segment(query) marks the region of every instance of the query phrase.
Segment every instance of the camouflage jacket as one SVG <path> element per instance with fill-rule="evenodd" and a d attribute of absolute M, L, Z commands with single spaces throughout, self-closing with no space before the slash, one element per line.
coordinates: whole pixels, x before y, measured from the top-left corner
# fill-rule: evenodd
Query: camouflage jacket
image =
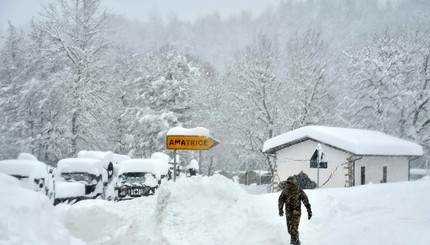
<path fill-rule="evenodd" d="M 294 187 L 289 187 L 284 189 L 280 195 L 278 201 L 278 203 L 279 213 L 283 213 L 283 207 L 285 204 L 285 211 L 287 216 L 293 213 L 297 215 L 301 215 L 301 201 L 304 204 L 308 211 L 308 212 L 311 211 L 311 206 L 309 202 L 308 198 L 304 191 L 296 186 L 292 186 Z"/>

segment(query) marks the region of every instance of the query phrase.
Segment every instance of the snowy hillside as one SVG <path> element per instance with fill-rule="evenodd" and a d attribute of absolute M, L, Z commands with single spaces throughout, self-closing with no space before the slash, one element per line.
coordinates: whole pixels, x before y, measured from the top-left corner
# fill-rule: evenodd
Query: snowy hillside
<path fill-rule="evenodd" d="M 164 183 L 155 196 L 139 198 L 130 201 L 110 202 L 99 200 L 82 201 L 72 206 L 62 205 L 53 208 L 42 198 L 34 198 L 37 194 L 21 189 L 7 181 L 0 181 L 1 196 L 1 217 L 8 217 L 0 222 L 0 243 L 4 241 L 14 244 L 37 244 L 33 241 L 44 241 L 38 244 L 59 244 L 58 239 L 62 239 L 61 244 L 81 244 L 70 236 L 64 226 L 69 230 L 71 235 L 89 244 L 145 244 L 152 245 L 224 244 L 271 245 L 289 244 L 289 236 L 285 227 L 285 217 L 278 217 L 277 204 L 278 193 L 251 195 L 238 185 L 221 176 L 182 178 L 175 182 Z M 430 209 L 429 202 L 430 177 L 418 181 L 389 184 L 375 184 L 346 189 L 342 188 L 313 190 L 306 190 L 312 205 L 314 217 L 308 221 L 303 214 L 300 226 L 302 244 L 307 245 L 317 244 L 364 245 L 378 245 L 382 244 L 399 245 L 403 244 L 426 245 L 430 244 Z M 32 207 L 25 205 L 20 201 L 25 196 L 32 196 Z M 46 227 L 50 227 L 55 233 L 46 236 Z M 12 185 L 14 192 L 5 192 Z M 64 223 L 59 222 L 64 214 Z M 13 243 L 19 238 L 22 243 Z"/>

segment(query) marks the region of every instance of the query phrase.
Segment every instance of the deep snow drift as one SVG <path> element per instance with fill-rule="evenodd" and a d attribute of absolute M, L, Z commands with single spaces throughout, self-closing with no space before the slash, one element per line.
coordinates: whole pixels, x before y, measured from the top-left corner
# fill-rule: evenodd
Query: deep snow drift
<path fill-rule="evenodd" d="M 50 200 L 46 196 L 41 193 L 26 189 L 20 186 L 20 182 L 16 178 L 0 173 L 0 244 L 4 245 L 9 244 L 18 245 L 22 245 L 26 244 L 31 245 L 35 244 L 39 245 L 50 244 L 76 244 L 85 244 L 70 235 L 69 231 L 65 228 L 63 218 L 64 209 L 60 207 L 53 207 Z"/>
<path fill-rule="evenodd" d="M 14 192 L 4 192 L 11 184 L 7 181 L 0 181 L 2 193 L 0 217 L 8 217 L 0 221 L 0 243 L 14 241 L 19 238 L 21 242 L 12 244 L 81 244 L 78 240 L 72 238 L 65 227 L 76 237 L 89 244 L 131 244 L 184 245 L 193 244 L 272 245 L 289 244 L 289 236 L 285 227 L 285 217 L 278 217 L 277 204 L 278 193 L 251 195 L 238 185 L 220 175 L 211 177 L 179 178 L 176 183 L 170 182 L 163 184 L 155 196 L 144 197 L 128 201 L 112 202 L 101 200 L 82 201 L 74 205 L 62 205 L 52 208 L 43 197 L 34 198 L 40 194 L 22 190 L 13 185 Z M 426 245 L 430 244 L 430 194 L 430 177 L 418 181 L 368 185 L 351 188 L 337 188 L 314 190 L 306 190 L 312 206 L 314 217 L 309 221 L 303 214 L 300 226 L 300 237 L 303 245 L 333 245 L 378 245 L 382 244 L 399 245 L 403 244 Z M 32 196 L 32 205 L 19 202 L 25 196 Z M 52 235 L 45 234 L 48 229 L 53 231 Z M 5 195 L 14 195 L 14 197 L 4 199 Z M 60 223 L 64 214 L 64 224 Z"/>

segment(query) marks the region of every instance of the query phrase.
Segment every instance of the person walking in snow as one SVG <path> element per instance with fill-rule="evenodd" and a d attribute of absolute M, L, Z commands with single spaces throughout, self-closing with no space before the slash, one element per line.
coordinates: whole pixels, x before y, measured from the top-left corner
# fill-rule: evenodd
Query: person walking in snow
<path fill-rule="evenodd" d="M 285 210 L 287 225 L 287 230 L 291 237 L 291 245 L 300 245 L 299 234 L 298 230 L 301 214 L 301 201 L 305 206 L 308 213 L 308 219 L 311 219 L 312 215 L 311 206 L 307 196 L 303 190 L 299 188 L 297 184 L 297 180 L 294 176 L 290 176 L 287 180 L 287 187 L 282 192 L 279 197 L 278 202 L 279 215 L 283 217 L 284 211 L 283 209 L 285 204 Z"/>

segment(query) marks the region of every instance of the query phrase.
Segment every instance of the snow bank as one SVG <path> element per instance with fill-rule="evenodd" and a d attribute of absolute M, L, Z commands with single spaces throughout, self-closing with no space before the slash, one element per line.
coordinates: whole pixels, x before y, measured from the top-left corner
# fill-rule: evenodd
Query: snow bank
<path fill-rule="evenodd" d="M 85 185 L 81 183 L 77 182 L 62 182 L 58 181 L 57 183 L 56 181 L 56 198 L 64 198 L 75 197 L 84 196 L 85 194 Z"/>
<path fill-rule="evenodd" d="M 281 237 L 285 237 L 284 227 L 275 225 L 270 219 L 277 220 L 277 212 L 269 214 L 265 212 L 265 206 L 255 200 L 236 184 L 221 175 L 216 175 L 212 177 L 204 177 L 180 178 L 177 183 L 169 182 L 162 186 L 159 192 L 157 202 L 157 220 L 163 244 L 279 244 Z"/>
<path fill-rule="evenodd" d="M 211 177 L 203 177 L 181 178 L 174 182 L 168 182 L 162 185 L 155 196 L 138 198 L 132 200 L 115 203 L 108 203 L 104 201 L 86 200 L 73 205 L 67 213 L 67 223 L 72 230 L 72 233 L 90 244 L 104 244 L 129 245 L 138 244 L 157 245 L 230 244 L 265 245 L 269 244 L 280 245 L 288 238 L 284 226 L 277 224 L 279 220 L 275 205 L 267 210 L 267 201 L 257 201 L 236 184 L 222 176 L 218 175 Z"/>
<path fill-rule="evenodd" d="M 220 175 L 210 177 L 179 178 L 176 182 L 168 182 L 163 184 L 155 196 L 145 197 L 114 203 L 101 200 L 85 200 L 73 205 L 67 210 L 66 223 L 72 234 L 91 245 L 141 245 L 184 245 L 199 244 L 216 245 L 220 244 L 251 245 L 274 245 L 289 244 L 289 236 L 286 230 L 285 217 L 278 217 L 277 202 L 280 193 L 273 193 L 257 195 L 248 195 L 241 187 Z M 300 237 L 302 244 L 311 245 L 378 245 L 382 244 L 399 245 L 409 244 L 420 245 L 428 245 L 430 240 L 428 229 L 430 225 L 430 196 L 427 192 L 430 188 L 430 176 L 417 181 L 367 185 L 350 188 L 328 188 L 316 190 L 305 190 L 312 206 L 314 216 L 311 220 L 307 220 L 305 209 L 302 205 L 303 213 L 300 225 Z"/>
<path fill-rule="evenodd" d="M 73 237 L 65 227 L 63 223 L 62 216 L 58 209 L 54 208 L 47 197 L 40 193 L 25 189 L 20 187 L 18 180 L 2 173 L 0 173 L 0 236 L 0 244 L 37 244 L 41 245 L 50 244 L 78 245 L 84 243 Z"/>
<path fill-rule="evenodd" d="M 136 198 L 128 201 L 114 202 L 110 202 L 103 200 L 89 200 L 81 201 L 73 205 L 67 210 L 66 216 L 66 225 L 74 236 L 78 237 L 89 244 L 110 245 L 162 245 L 158 236 L 158 231 L 155 229 L 156 225 L 154 213 L 156 201 L 155 196 Z"/>
<path fill-rule="evenodd" d="M 314 216 L 310 222 L 301 222 L 300 227 L 303 244 L 313 244 L 324 245 L 339 244 L 372 245 L 386 244 L 395 245 L 413 244 L 426 245 L 430 243 L 430 233 L 428 229 L 430 225 L 430 196 L 428 195 L 430 187 L 430 178 L 423 178 L 422 180 L 410 182 L 401 182 L 386 184 L 373 184 L 350 188 L 338 188 L 307 191 L 313 210 Z"/>

